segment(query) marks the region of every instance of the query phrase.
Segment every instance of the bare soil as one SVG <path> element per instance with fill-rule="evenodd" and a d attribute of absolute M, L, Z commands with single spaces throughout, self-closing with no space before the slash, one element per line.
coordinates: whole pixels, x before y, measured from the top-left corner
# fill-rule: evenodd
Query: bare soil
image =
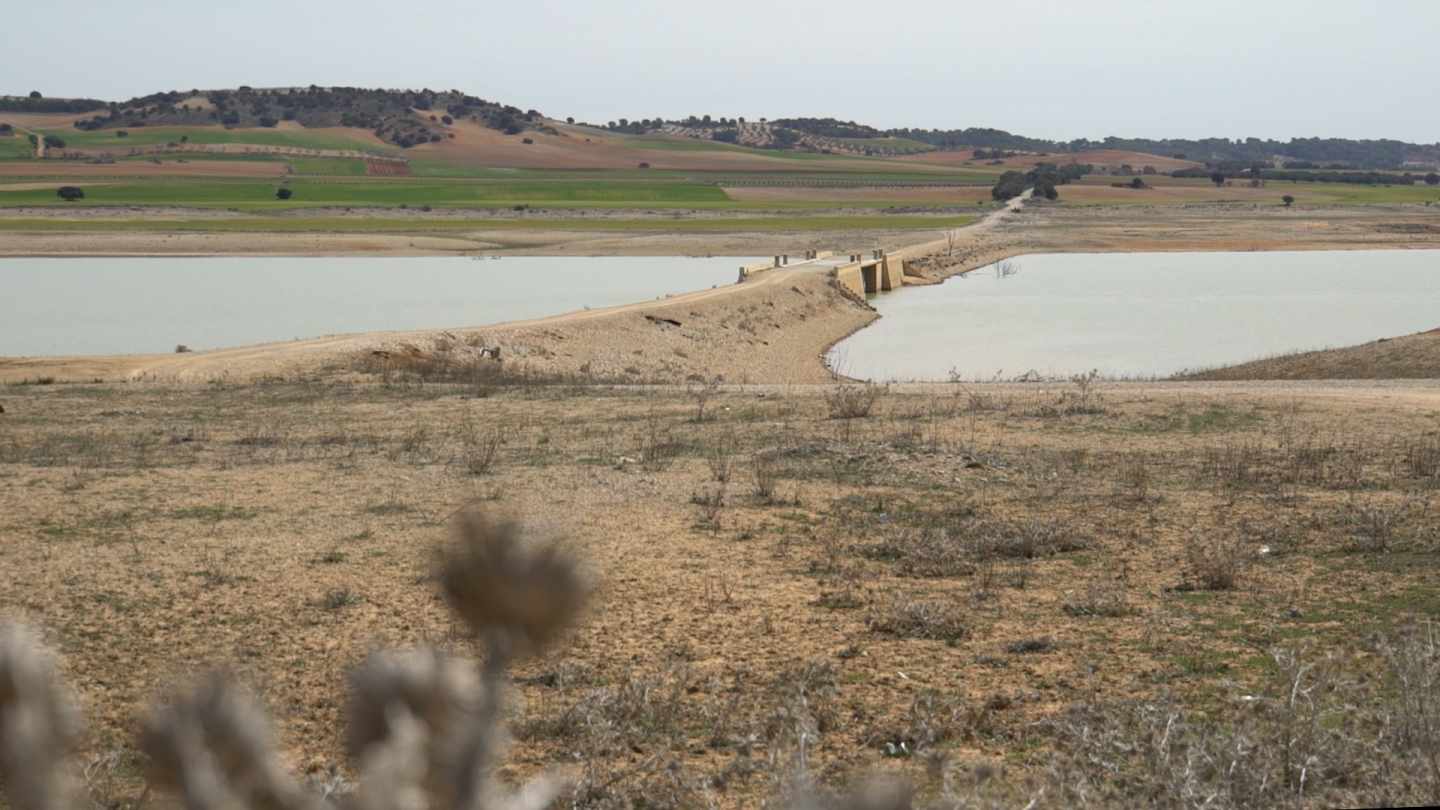
<path fill-rule="evenodd" d="M 1079 708 L 1117 711 L 1135 701 L 1171 701 L 1220 723 L 1254 715 L 1246 702 L 1275 688 L 1270 649 L 1307 650 L 1372 674 L 1380 668 L 1371 640 L 1411 621 L 1440 617 L 1434 577 L 1440 550 L 1424 509 L 1434 507 L 1434 470 L 1415 455 L 1440 403 L 1437 384 L 1223 384 L 912 386 L 882 392 L 867 418 L 830 419 L 836 388 L 743 387 L 710 392 L 700 413 L 697 389 L 288 383 L 0 387 L 1 614 L 43 627 L 93 722 L 82 756 L 112 800 L 140 794 L 133 740 L 141 708 L 208 665 L 226 664 L 260 689 L 275 717 L 288 766 L 321 779 L 342 762 L 345 673 L 376 647 L 431 643 L 469 653 L 433 588 L 431 554 L 454 511 L 471 501 L 568 540 L 600 584 L 591 612 L 564 647 L 516 671 L 515 746 L 502 773 L 508 779 L 572 761 L 610 796 L 662 806 L 756 807 L 795 768 L 797 728 L 810 728 L 805 754 L 813 777 L 836 786 L 872 770 L 906 773 L 931 794 L 984 766 L 995 780 L 1022 784 L 1068 751 L 1050 723 Z M 1198 579 L 1212 563 L 1234 573 L 1233 585 L 1214 589 Z M 1367 526 L 1370 513 L 1386 515 L 1383 536 Z"/>
<path fill-rule="evenodd" d="M 1287 354 L 1183 375 L 1184 380 L 1225 380 L 1440 379 L 1440 329 L 1421 333 L 1382 339 L 1355 346 Z"/>

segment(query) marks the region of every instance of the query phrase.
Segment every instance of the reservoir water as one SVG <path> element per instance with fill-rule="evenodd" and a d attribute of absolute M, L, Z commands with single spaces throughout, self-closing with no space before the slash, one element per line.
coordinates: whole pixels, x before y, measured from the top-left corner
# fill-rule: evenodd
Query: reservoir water
<path fill-rule="evenodd" d="M 508 257 L 501 259 L 446 257 L 226 257 L 222 258 L 96 258 L 0 259 L 0 356 L 151 353 L 172 351 L 180 343 L 197 350 L 354 332 L 475 326 L 642 301 L 736 282 L 739 266 L 757 261 L 753 258 L 611 257 Z"/>
<path fill-rule="evenodd" d="M 828 357 L 833 367 L 855 378 L 877 380 L 946 380 L 953 371 L 962 380 L 1012 379 L 1033 372 L 1045 377 L 1063 377 L 1095 369 L 1110 376 L 1165 376 L 1181 371 L 1244 361 L 1283 352 L 1343 346 L 1440 327 L 1440 250 L 1289 252 L 1106 254 L 1049 254 L 1024 256 L 928 287 L 913 287 L 870 297 L 883 318 L 837 345 Z"/>

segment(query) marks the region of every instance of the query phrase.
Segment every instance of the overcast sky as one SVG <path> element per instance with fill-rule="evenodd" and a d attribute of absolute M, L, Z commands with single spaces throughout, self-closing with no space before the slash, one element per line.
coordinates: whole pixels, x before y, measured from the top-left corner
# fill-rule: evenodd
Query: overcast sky
<path fill-rule="evenodd" d="M 557 117 L 595 121 L 695 114 L 759 117 L 834 116 L 885 127 L 995 127 L 1037 137 L 1267 137 L 1324 136 L 1440 142 L 1440 0 L 1188 0 L 1004 0 L 971 4 L 957 0 L 568 0 L 387 0 L 247 0 L 243 3 L 166 0 L 72 0 L 61 4 L 14 1 L 4 10 L 0 39 L 5 64 L 0 92 L 123 99 L 159 90 L 239 86 L 338 85 L 455 88 Z"/>

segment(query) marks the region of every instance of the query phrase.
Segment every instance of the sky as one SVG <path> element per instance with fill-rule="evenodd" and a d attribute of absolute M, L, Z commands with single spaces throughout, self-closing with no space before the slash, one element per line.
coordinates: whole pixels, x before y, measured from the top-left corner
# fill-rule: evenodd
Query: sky
<path fill-rule="evenodd" d="M 75 0 L 62 4 L 15 1 L 0 24 L 0 92 L 120 99 L 171 89 L 321 85 L 455 89 L 556 117 L 598 122 L 626 118 L 833 116 L 878 126 L 936 128 L 991 127 L 1048 139 L 1127 137 L 1391 138 L 1422 143 L 1440 143 L 1440 3 L 1435 0 L 1190 0 L 1013 0 L 977 2 L 958 0 L 711 0 L 418 0 L 246 0 L 242 4 L 163 0 Z"/>

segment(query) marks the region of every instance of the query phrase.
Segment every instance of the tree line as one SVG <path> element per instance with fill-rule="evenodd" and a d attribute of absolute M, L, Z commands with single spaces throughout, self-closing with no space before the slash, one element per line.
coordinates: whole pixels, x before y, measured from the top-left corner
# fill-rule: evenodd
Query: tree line
<path fill-rule="evenodd" d="M 1412 186 L 1421 182 L 1431 185 L 1440 185 L 1440 175 L 1435 172 L 1419 175 L 1406 172 L 1402 174 L 1372 171 L 1352 171 L 1269 169 L 1256 166 L 1237 172 L 1228 172 L 1220 168 L 1197 168 L 1178 170 L 1170 173 L 1173 178 L 1209 178 L 1219 186 L 1229 179 L 1263 180 L 1336 183 L 1366 185 L 1393 185 Z"/>
<path fill-rule="evenodd" d="M 992 198 L 997 201 L 1005 201 L 1021 195 L 1027 188 L 1033 188 L 1035 196 L 1054 201 L 1059 197 L 1058 187 L 1068 184 L 1093 172 L 1094 168 L 1091 164 L 1069 164 L 1061 166 L 1051 163 L 1040 163 L 1027 172 L 1009 171 L 1003 173 L 992 188 Z"/>
<path fill-rule="evenodd" d="M 0 96 L 0 112 L 29 113 L 82 113 L 105 108 L 106 102 L 94 99 L 74 99 L 46 98 L 37 91 L 33 91 L 27 96 Z"/>

